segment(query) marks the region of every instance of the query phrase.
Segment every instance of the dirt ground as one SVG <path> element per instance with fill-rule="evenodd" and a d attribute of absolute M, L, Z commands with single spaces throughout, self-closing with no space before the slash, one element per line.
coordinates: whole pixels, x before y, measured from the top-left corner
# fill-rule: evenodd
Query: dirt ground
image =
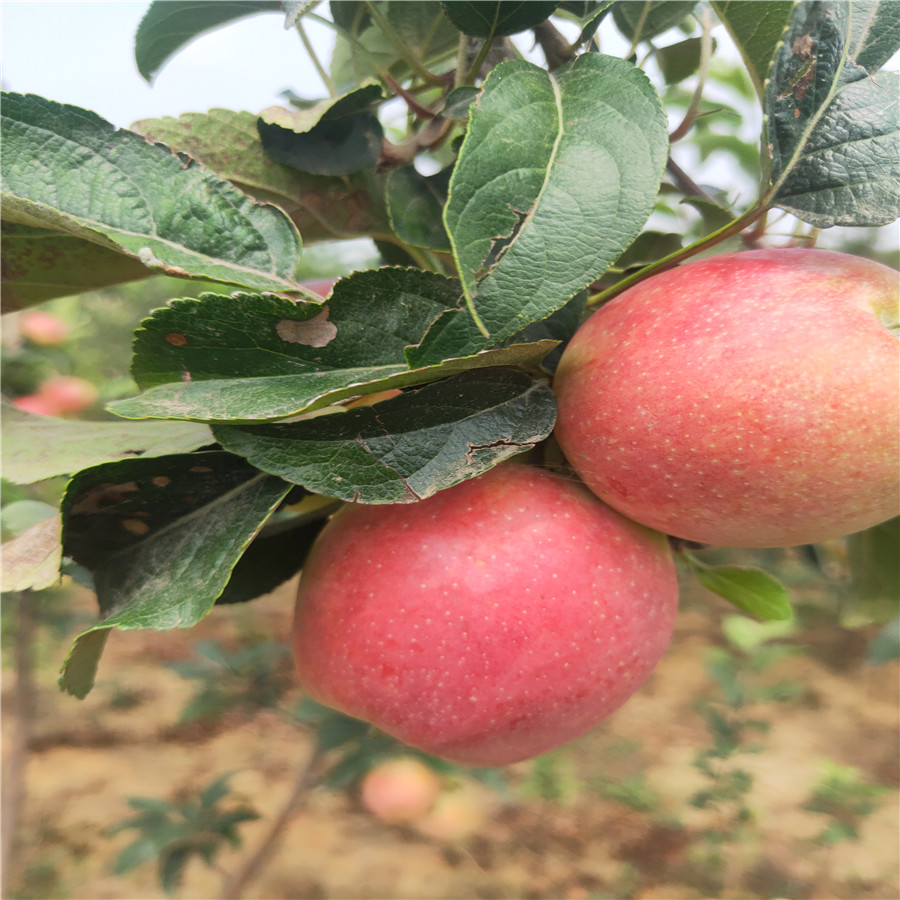
<path fill-rule="evenodd" d="M 763 749 L 726 761 L 754 776 L 745 804 L 753 812 L 743 824 L 736 823 L 732 807 L 696 808 L 689 799 L 710 782 L 691 762 L 711 741 L 697 700 L 717 697 L 717 687 L 704 667 L 708 648 L 724 644 L 719 620 L 732 611 L 710 596 L 685 600 L 672 646 L 646 686 L 600 728 L 541 762 L 519 764 L 502 773 L 507 786 L 487 791 L 489 814 L 483 826 L 462 841 L 436 841 L 407 826 L 382 825 L 364 811 L 354 790 L 313 790 L 287 828 L 277 852 L 244 893 L 247 898 L 385 898 L 533 898 L 589 900 L 608 898 L 834 898 L 892 900 L 900 895 L 898 884 L 898 702 L 898 665 L 864 666 L 861 637 L 829 628 L 802 631 L 790 639 L 807 647 L 806 653 L 779 660 L 754 679 L 768 684 L 787 680 L 799 688 L 790 702 L 755 704 L 739 714 L 770 722 L 770 730 L 751 739 Z M 186 632 L 117 634 L 109 641 L 94 692 L 82 702 L 58 693 L 54 679 L 69 639 L 43 634 L 39 648 L 38 697 L 14 897 L 125 900 L 164 897 L 151 862 L 123 875 L 111 875 L 112 863 L 134 835 L 107 831 L 132 813 L 125 801 L 131 796 L 180 797 L 229 770 L 235 794 L 253 804 L 262 818 L 242 826 L 243 847 L 223 851 L 214 870 L 192 860 L 178 896 L 197 900 L 222 896 L 223 876 L 239 867 L 278 811 L 311 747 L 311 735 L 285 714 L 299 699 L 295 689 L 274 708 L 251 713 L 237 708 L 215 721 L 178 726 L 178 716 L 198 687 L 163 664 L 192 657 L 196 640 L 215 639 L 234 647 L 253 639 L 287 640 L 293 587 L 291 583 L 269 597 L 243 607 L 218 608 L 198 627 Z M 830 817 L 803 809 L 827 762 L 857 768 L 860 778 L 888 788 L 875 811 L 860 818 L 860 838 L 825 846 L 814 841 Z M 724 866 L 718 869 L 703 861 L 715 847 L 702 834 L 712 826 L 725 829 Z M 9 710 L 14 678 L 8 667 L 3 676 L 4 711 Z M 93 600 L 84 594 L 76 602 L 90 614 Z M 15 723 L 4 714 L 4 737 Z"/>

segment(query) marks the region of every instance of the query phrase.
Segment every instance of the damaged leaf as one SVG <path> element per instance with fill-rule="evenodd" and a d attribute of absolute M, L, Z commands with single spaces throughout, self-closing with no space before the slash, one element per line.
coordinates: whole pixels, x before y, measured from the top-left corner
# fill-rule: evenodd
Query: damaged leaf
<path fill-rule="evenodd" d="M 78 638 L 63 673 L 61 685 L 81 697 L 89 687 L 102 641 L 97 639 L 97 631 L 144 628 L 160 630 L 189 627 L 205 617 L 223 591 L 241 554 L 291 487 L 286 482 L 259 472 L 240 458 L 220 451 L 109 463 L 79 472 L 71 481 L 62 502 L 64 553 L 91 571 L 103 619 Z M 70 665 L 78 674 L 77 685 L 68 679 Z"/>
<path fill-rule="evenodd" d="M 469 372 L 401 394 L 371 406 L 357 407 L 342 413 L 290 424 L 255 426 L 216 426 L 213 433 L 225 449 L 247 458 L 254 466 L 327 496 L 367 503 L 415 502 L 484 472 L 510 456 L 523 452 L 548 437 L 556 420 L 555 397 L 546 382 L 512 369 L 493 368 Z"/>
<path fill-rule="evenodd" d="M 900 217 L 900 75 L 873 69 L 900 48 L 900 4 L 858 0 L 851 2 L 798 3 L 770 70 L 764 97 L 765 123 L 765 155 L 771 166 L 769 201 L 815 227 L 885 225 Z"/>
<path fill-rule="evenodd" d="M 125 417 L 154 417 L 243 422 L 285 418 L 357 395 L 433 381 L 460 371 L 492 365 L 522 365 L 539 361 L 555 345 L 549 341 L 480 353 L 464 344 L 455 346 L 449 359 L 418 366 L 413 352 L 442 314 L 460 307 L 459 282 L 436 274 L 413 269 L 385 268 L 356 273 L 337 282 L 327 304 L 297 304 L 274 295 L 204 295 L 198 300 L 176 300 L 147 319 L 136 334 L 133 374 L 143 394 L 113 403 L 109 408 Z"/>
<path fill-rule="evenodd" d="M 469 304 L 481 327 L 484 345 L 505 339 L 552 313 L 603 273 L 636 236 L 652 210 L 668 154 L 667 126 L 659 98 L 646 76 L 629 62 L 590 52 L 552 73 L 524 61 L 503 62 L 492 71 L 470 113 L 470 126 L 453 173 L 444 219 Z M 445 324 L 444 342 L 459 332 L 472 332 L 473 324 L 460 317 Z"/>

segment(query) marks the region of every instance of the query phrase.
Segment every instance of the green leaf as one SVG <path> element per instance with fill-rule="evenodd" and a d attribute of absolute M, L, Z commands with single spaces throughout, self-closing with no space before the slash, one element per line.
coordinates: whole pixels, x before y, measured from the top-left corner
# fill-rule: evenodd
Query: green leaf
<path fill-rule="evenodd" d="M 41 590 L 59 582 L 62 551 L 60 532 L 62 522 L 57 514 L 38 522 L 26 529 L 23 533 L 2 545 L 2 556 L 0 560 L 0 592 L 7 592 L 27 590 Z"/>
<path fill-rule="evenodd" d="M 283 13 L 282 4 L 276 0 L 189 0 L 156 0 L 149 5 L 135 35 L 135 59 L 139 73 L 150 83 L 167 62 L 183 48 L 202 35 L 239 19 L 265 12 Z"/>
<path fill-rule="evenodd" d="M 613 18 L 617 27 L 633 44 L 648 40 L 680 24 L 693 10 L 696 4 L 693 0 L 686 2 L 679 0 L 645 0 L 641 2 L 632 2 L 618 2 L 612 8 Z"/>
<path fill-rule="evenodd" d="M 61 669 L 59 684 L 61 689 L 82 700 L 93 688 L 100 659 L 111 629 L 104 628 L 85 632 L 76 639 Z"/>
<path fill-rule="evenodd" d="M 194 450 L 214 442 L 210 430 L 205 426 L 193 423 L 159 422 L 94 422 L 63 419 L 33 415 L 4 403 L 0 420 L 2 427 L 2 469 L 4 478 L 17 484 L 29 484 L 106 462 L 137 457 L 152 457 Z"/>
<path fill-rule="evenodd" d="M 460 307 L 459 282 L 436 274 L 412 269 L 385 268 L 356 273 L 337 282 L 328 303 L 299 305 L 279 297 L 255 295 L 204 295 L 198 300 L 176 300 L 153 314 L 136 334 L 133 374 L 144 394 L 111 404 L 111 409 L 125 417 L 191 418 L 207 421 L 249 422 L 283 418 L 362 394 L 433 381 L 459 371 L 491 365 L 519 365 L 540 360 L 554 345 L 547 343 L 478 353 L 464 344 L 454 346 L 454 360 L 418 364 L 413 352 L 439 316 Z"/>
<path fill-rule="evenodd" d="M 362 503 L 392 503 L 415 502 L 486 471 L 506 458 L 529 449 L 551 434 L 557 410 L 553 393 L 546 383 L 516 370 L 493 368 L 465 373 L 369 406 L 356 407 L 343 413 L 292 424 L 249 427 L 220 426 L 213 429 L 218 441 L 229 451 L 247 458 L 254 466 L 325 495 Z"/>
<path fill-rule="evenodd" d="M 383 189 L 379 179 L 370 171 L 342 177 L 313 176 L 276 162 L 264 151 L 257 126 L 258 116 L 252 113 L 213 109 L 205 113 L 189 113 L 176 118 L 145 119 L 134 124 L 133 129 L 150 140 L 164 143 L 173 149 L 186 154 L 256 199 L 277 204 L 292 218 L 306 243 L 386 233 L 389 227 L 382 199 Z"/>
<path fill-rule="evenodd" d="M 486 79 L 481 97 L 471 109 L 470 124 L 451 181 L 445 221 L 466 294 L 492 341 L 501 341 L 564 305 L 573 295 L 599 277 L 636 236 L 652 210 L 668 154 L 667 124 L 657 94 L 644 74 L 628 62 L 590 52 L 552 74 L 523 60 L 500 63 Z M 449 331 L 471 331 L 471 324 L 459 318 Z"/>
<path fill-rule="evenodd" d="M 602 21 L 615 5 L 615 0 L 605 0 L 605 2 L 569 3 L 560 3 L 559 7 L 574 13 L 581 21 L 582 29 L 579 38 L 580 44 L 591 40 L 599 27 Z"/>
<path fill-rule="evenodd" d="M 691 76 L 699 69 L 701 54 L 702 38 L 696 37 L 660 48 L 656 51 L 656 57 L 666 83 L 675 84 Z"/>
<path fill-rule="evenodd" d="M 742 0 L 712 0 L 712 7 L 727 29 L 742 57 L 759 98 L 763 98 L 765 80 L 776 49 L 780 43 L 795 4 L 781 0 L 756 0 L 752 4 Z"/>
<path fill-rule="evenodd" d="M 301 246 L 297 230 L 282 211 L 273 206 L 258 204 L 190 159 L 127 130 L 119 130 L 92 112 L 29 95 L 4 94 L 2 109 L 3 218 L 9 222 L 63 232 L 133 258 L 155 272 L 272 291 L 303 291 L 296 279 Z"/>
<path fill-rule="evenodd" d="M 91 687 L 102 642 L 92 635 L 112 628 L 161 630 L 190 627 L 204 617 L 222 592 L 243 551 L 290 488 L 285 482 L 259 472 L 240 459 L 220 451 L 109 463 L 79 472 L 71 481 L 62 502 L 65 554 L 92 571 L 103 619 L 78 637 L 61 675 L 61 687 L 82 697 Z"/>
<path fill-rule="evenodd" d="M 808 2 L 797 5 L 784 39 L 774 58 L 765 92 L 764 107 L 766 116 L 764 149 L 771 162 L 772 188 L 766 200 L 816 227 L 881 225 L 890 223 L 900 215 L 900 75 L 881 71 L 873 75 L 852 56 L 874 59 L 885 56 L 882 45 L 870 53 L 871 44 L 882 36 L 868 32 L 856 18 L 872 12 L 872 3 Z"/>
<path fill-rule="evenodd" d="M 897 615 L 900 598 L 900 568 L 897 557 L 900 546 L 900 516 L 866 530 L 850 535 L 847 539 L 848 562 L 851 575 L 850 591 L 845 603 L 847 617 L 852 619 L 854 624 L 889 621 Z"/>
<path fill-rule="evenodd" d="M 54 298 L 83 292 L 152 276 L 154 273 L 137 260 L 107 248 L 76 237 L 45 229 L 2 222 L 2 237 L 4 261 L 2 279 L 2 303 L 4 312 L 22 309 Z"/>
<path fill-rule="evenodd" d="M 443 0 L 441 7 L 454 26 L 465 34 L 478 37 L 489 38 L 514 34 L 532 28 L 547 19 L 554 11 L 557 5 L 556 1 L 530 0 L 523 2 L 519 0 Z"/>
<path fill-rule="evenodd" d="M 408 244 L 449 253 L 451 246 L 443 223 L 442 214 L 452 169 L 448 168 L 431 176 L 423 176 L 411 165 L 393 171 L 387 178 L 386 189 L 387 210 L 393 230 L 401 240 Z"/>
<path fill-rule="evenodd" d="M 263 111 L 258 122 L 258 130 L 263 147 L 271 158 L 300 172 L 323 176 L 348 175 L 374 166 L 380 157 L 383 146 L 383 129 L 371 107 L 383 98 L 381 87 L 376 84 L 366 84 L 336 99 L 325 100 L 309 109 L 292 111 L 279 107 L 271 107 Z"/>
<path fill-rule="evenodd" d="M 464 85 L 455 89 L 448 95 L 441 113 L 443 117 L 448 119 L 463 120 L 467 118 L 469 109 L 478 97 L 481 89 L 471 85 Z"/>
<path fill-rule="evenodd" d="M 710 566 L 690 556 L 691 567 L 698 580 L 705 588 L 722 597 L 743 611 L 762 619 L 779 621 L 790 619 L 793 615 L 789 597 L 783 585 L 765 571 L 754 568 L 730 565 Z"/>
<path fill-rule="evenodd" d="M 890 61 L 900 47 L 900 7 L 896 3 L 883 0 L 854 0 L 850 36 L 850 57 L 858 64 L 873 74 Z"/>

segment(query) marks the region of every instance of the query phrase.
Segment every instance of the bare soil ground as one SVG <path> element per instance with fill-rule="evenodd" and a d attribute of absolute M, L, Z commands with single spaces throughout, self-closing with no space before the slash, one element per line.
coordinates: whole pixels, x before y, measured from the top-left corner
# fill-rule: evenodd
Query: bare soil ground
<path fill-rule="evenodd" d="M 834 898 L 892 900 L 898 897 L 898 784 L 898 665 L 864 666 L 861 635 L 829 628 L 802 632 L 791 639 L 808 647 L 807 653 L 779 661 L 758 677 L 802 686 L 791 702 L 756 704 L 746 716 L 770 721 L 771 729 L 751 740 L 763 749 L 729 760 L 754 776 L 746 801 L 753 817 L 738 827 L 726 808 L 699 809 L 689 800 L 710 782 L 691 764 L 710 739 L 697 699 L 718 695 L 703 661 L 708 647 L 723 644 L 720 618 L 731 611 L 713 598 L 686 600 L 671 648 L 645 687 L 601 727 L 542 763 L 543 783 L 530 762 L 506 770 L 506 789 L 490 792 L 490 815 L 482 828 L 462 841 L 435 841 L 408 827 L 385 826 L 366 814 L 353 791 L 313 790 L 289 826 L 270 864 L 249 887 L 245 897 L 285 900 L 292 898 L 536 898 L 582 900 L 609 898 Z M 287 641 L 293 586 L 288 586 L 243 608 L 217 608 L 200 626 L 187 632 L 117 634 L 110 640 L 94 691 L 84 702 L 59 694 L 54 680 L 69 639 L 42 637 L 33 750 L 27 772 L 27 803 L 14 897 L 92 900 L 164 897 L 151 863 L 119 877 L 110 873 L 113 861 L 134 835 L 105 831 L 131 814 L 129 796 L 181 797 L 229 770 L 233 790 L 256 807 L 262 818 L 243 826 L 244 846 L 220 854 L 217 871 L 192 861 L 178 896 L 197 899 L 221 897 L 223 874 L 235 870 L 276 814 L 311 747 L 310 735 L 284 712 L 299 700 L 296 691 L 276 708 L 252 713 L 236 709 L 212 722 L 177 725 L 178 716 L 197 688 L 163 664 L 191 657 L 198 639 L 215 639 L 234 647 L 254 638 Z M 861 778 L 889 788 L 876 810 L 862 819 L 859 838 L 824 847 L 813 840 L 831 820 L 802 808 L 822 774 L 823 760 L 858 769 Z M 702 830 L 718 825 L 729 831 L 721 870 L 703 862 L 711 847 Z M 8 668 L 2 681 L 6 699 L 15 686 Z M 92 599 L 86 594 L 76 601 L 92 615 Z M 5 715 L 4 732 L 15 723 Z"/>

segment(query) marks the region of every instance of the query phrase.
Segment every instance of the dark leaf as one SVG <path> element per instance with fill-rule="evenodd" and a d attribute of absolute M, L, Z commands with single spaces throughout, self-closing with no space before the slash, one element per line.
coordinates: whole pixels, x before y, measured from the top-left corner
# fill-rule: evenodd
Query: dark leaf
<path fill-rule="evenodd" d="M 554 425 L 556 409 L 554 395 L 546 383 L 516 370 L 493 368 L 465 373 L 368 406 L 292 424 L 247 427 L 219 426 L 214 429 L 218 441 L 228 450 L 245 457 L 256 467 L 330 497 L 366 503 L 414 502 L 486 471 L 510 456 L 526 451 L 548 436 Z"/>
<path fill-rule="evenodd" d="M 225 588 L 216 601 L 217 605 L 247 602 L 269 593 L 300 571 L 315 540 L 327 520 L 324 516 L 315 520 L 292 519 L 268 526 L 255 538 L 238 561 Z"/>
<path fill-rule="evenodd" d="M 258 130 L 264 149 L 273 160 L 301 172 L 321 176 L 338 176 L 351 174 L 374 166 L 382 153 L 383 129 L 371 107 L 382 99 L 382 90 L 378 84 L 366 84 L 336 99 L 324 101 L 310 109 L 293 112 L 279 107 L 271 107 L 263 112 L 258 122 Z"/>
<path fill-rule="evenodd" d="M 445 13 L 455 27 L 465 34 L 485 38 L 510 35 L 532 28 L 547 19 L 555 10 L 557 3 L 540 0 L 473 0 L 444 0 L 441 5 Z"/>
<path fill-rule="evenodd" d="M 71 481 L 62 502 L 64 552 L 93 572 L 102 620 L 78 638 L 63 671 L 62 687 L 82 697 L 89 686 L 101 647 L 95 635 L 114 626 L 123 629 L 147 628 L 160 630 L 191 626 L 204 617 L 222 592 L 240 555 L 290 488 L 285 482 L 259 472 L 240 459 L 220 451 L 109 463 L 79 472 Z"/>

